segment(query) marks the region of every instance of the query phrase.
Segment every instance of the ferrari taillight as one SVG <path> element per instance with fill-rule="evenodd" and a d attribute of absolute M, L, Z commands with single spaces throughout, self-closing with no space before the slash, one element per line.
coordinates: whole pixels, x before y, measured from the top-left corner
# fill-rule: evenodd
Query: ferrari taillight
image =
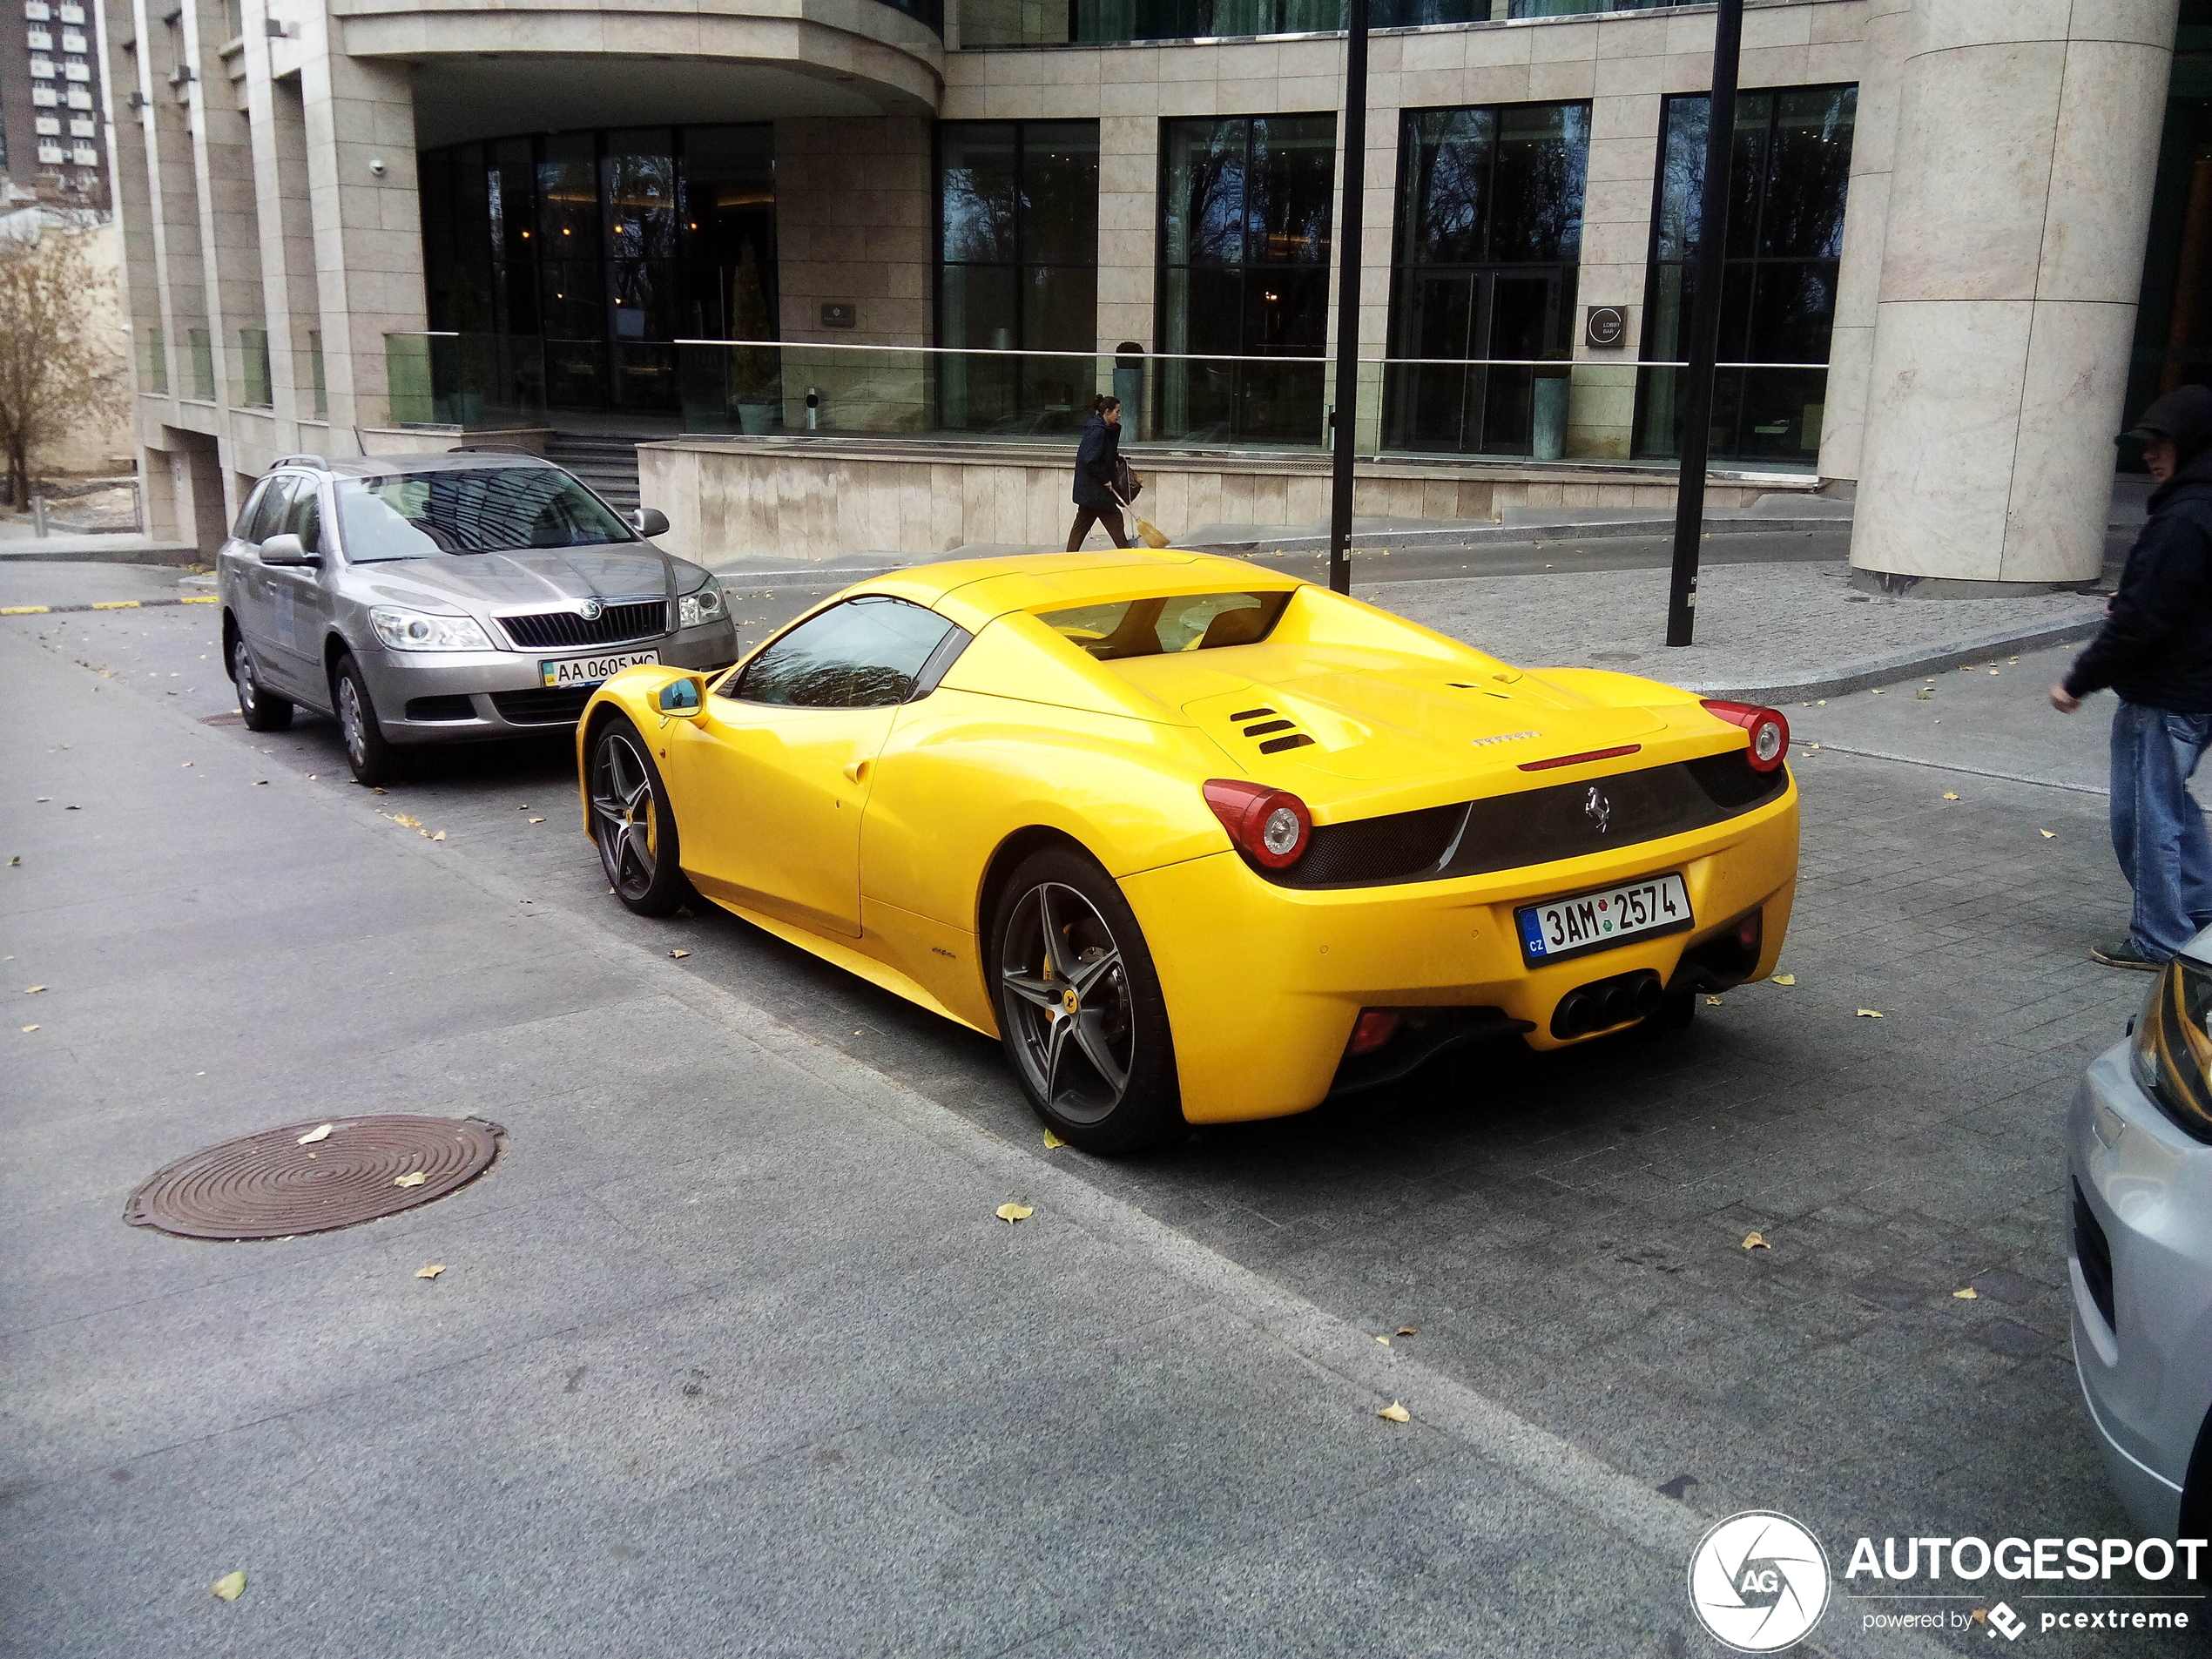
<path fill-rule="evenodd" d="M 1204 784 L 1205 801 L 1226 828 L 1235 846 L 1267 868 L 1285 868 L 1297 862 L 1307 848 L 1312 831 L 1311 813 L 1303 801 L 1291 793 L 1244 780 L 1213 779 Z"/>
<path fill-rule="evenodd" d="M 1701 706 L 1718 718 L 1744 728 L 1750 733 L 1747 758 L 1755 771 L 1770 773 L 1786 759 L 1790 740 L 1787 719 L 1777 710 L 1725 700 L 1703 699 Z"/>

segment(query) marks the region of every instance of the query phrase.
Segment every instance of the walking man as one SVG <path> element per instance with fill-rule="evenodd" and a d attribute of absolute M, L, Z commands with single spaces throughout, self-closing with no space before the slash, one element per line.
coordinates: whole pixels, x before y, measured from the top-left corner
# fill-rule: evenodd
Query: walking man
<path fill-rule="evenodd" d="M 2212 388 L 2192 384 L 2155 401 L 2128 435 L 2141 440 L 2155 489 L 2148 498 L 2149 518 L 2130 553 L 2102 628 L 2049 696 L 2055 709 L 2071 714 L 2091 692 L 2110 686 L 2120 698 L 2111 736 L 2111 826 L 2116 858 L 2134 894 L 2128 934 L 2092 950 L 2094 959 L 2107 966 L 2155 971 L 2212 922 L 2212 837 L 2188 782 L 2212 739 Z"/>

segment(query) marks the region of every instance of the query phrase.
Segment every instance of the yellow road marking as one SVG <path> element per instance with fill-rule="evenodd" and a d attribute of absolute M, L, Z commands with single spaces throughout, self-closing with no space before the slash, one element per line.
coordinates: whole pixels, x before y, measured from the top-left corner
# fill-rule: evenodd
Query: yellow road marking
<path fill-rule="evenodd" d="M 94 602 L 91 608 L 97 610 L 114 610 L 130 608 L 139 608 L 141 602 L 134 601 Z"/>
<path fill-rule="evenodd" d="M 219 602 L 219 596 L 197 596 L 182 597 L 178 603 L 185 604 L 212 604 Z"/>
<path fill-rule="evenodd" d="M 0 615 L 26 615 L 48 613 L 51 608 L 44 605 L 0 607 Z"/>

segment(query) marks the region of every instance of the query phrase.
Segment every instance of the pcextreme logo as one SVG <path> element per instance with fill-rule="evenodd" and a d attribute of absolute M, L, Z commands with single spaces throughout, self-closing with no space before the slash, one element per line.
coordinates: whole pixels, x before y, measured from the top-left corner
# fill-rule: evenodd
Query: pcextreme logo
<path fill-rule="evenodd" d="M 1786 1648 L 1804 1638 L 1818 1622 L 1830 1601 L 1831 1579 L 1826 1555 L 1816 1536 L 1793 1519 L 1773 1512 L 1750 1511 L 1728 1517 L 1707 1532 L 1693 1553 L 1689 1569 L 1689 1595 L 1694 1612 L 1709 1633 L 1723 1645 L 1745 1653 L 1769 1653 Z"/>

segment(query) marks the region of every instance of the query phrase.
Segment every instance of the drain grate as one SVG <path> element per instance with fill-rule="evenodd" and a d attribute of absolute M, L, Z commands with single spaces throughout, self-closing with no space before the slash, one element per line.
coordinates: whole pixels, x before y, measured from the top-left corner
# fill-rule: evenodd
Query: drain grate
<path fill-rule="evenodd" d="M 504 1130 L 485 1120 L 376 1115 L 307 1122 L 235 1140 L 189 1155 L 157 1172 L 132 1196 L 124 1212 L 125 1222 L 184 1237 L 235 1241 L 278 1238 L 338 1229 L 410 1209 L 447 1195 L 475 1178 L 495 1161 Z M 327 1121 L 332 1132 L 310 1145 L 300 1141 Z M 415 1174 L 424 1178 L 403 1186 L 396 1183 Z"/>

